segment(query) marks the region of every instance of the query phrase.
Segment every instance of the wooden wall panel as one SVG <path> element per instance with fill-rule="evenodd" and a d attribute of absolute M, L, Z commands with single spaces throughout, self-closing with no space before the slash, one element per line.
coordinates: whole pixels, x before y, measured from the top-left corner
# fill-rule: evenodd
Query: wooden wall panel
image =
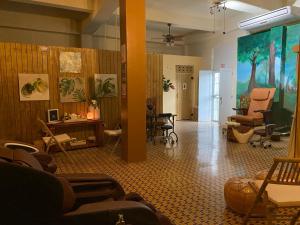
<path fill-rule="evenodd" d="M 147 98 L 155 98 L 156 102 L 156 109 L 158 113 L 162 113 L 163 111 L 163 94 L 162 87 L 163 67 L 163 56 L 158 54 L 148 54 L 147 57 Z"/>
<path fill-rule="evenodd" d="M 58 84 L 59 76 L 81 76 L 85 78 L 88 97 L 94 96 L 94 73 L 109 73 L 118 75 L 118 86 L 120 95 L 121 81 L 120 76 L 121 72 L 119 52 L 110 51 L 95 49 L 90 49 L 55 47 L 48 47 L 48 51 L 42 51 L 40 46 L 36 45 L 15 43 L 0 43 L 0 139 L 6 138 L 10 139 L 14 139 L 27 142 L 31 142 L 41 136 L 39 124 L 37 122 L 37 116 L 46 121 L 46 113 L 48 109 L 54 108 L 58 108 L 61 116 L 66 112 L 71 113 L 86 114 L 88 109 L 88 103 L 60 103 Z M 19 100 L 18 73 L 45 73 L 49 75 L 50 101 L 38 101 L 22 102 Z M 158 112 L 162 112 L 162 64 L 162 55 L 150 54 L 147 58 L 148 62 L 147 87 L 147 97 L 156 99 Z M 100 103 L 101 117 L 104 121 L 107 128 L 114 128 L 120 121 L 120 109 L 121 97 L 113 98 L 101 98 Z M 82 71 L 80 74 L 60 73 L 59 68 L 59 55 L 60 51 L 64 51 L 81 52 L 82 58 Z M 79 136 L 83 133 L 79 130 L 72 132 L 72 136 Z M 92 131 L 85 131 L 84 136 L 90 135 Z"/>

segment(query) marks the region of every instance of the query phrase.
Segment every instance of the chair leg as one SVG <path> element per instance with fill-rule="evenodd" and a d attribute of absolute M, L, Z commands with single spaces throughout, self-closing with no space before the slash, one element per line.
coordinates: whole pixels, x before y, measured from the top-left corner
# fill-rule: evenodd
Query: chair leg
<path fill-rule="evenodd" d="M 245 215 L 243 219 L 242 225 L 247 225 L 248 222 L 250 217 L 251 217 L 251 215 L 258 202 L 260 201 L 260 197 L 258 195 L 252 205 L 248 211 Z"/>
<path fill-rule="evenodd" d="M 64 153 L 71 162 L 73 162 L 73 160 L 64 148 L 61 143 L 57 142 L 57 144 L 62 152 Z"/>
<path fill-rule="evenodd" d="M 49 142 L 46 147 L 45 153 L 46 151 L 47 155 L 49 152 L 50 146 Z"/>
<path fill-rule="evenodd" d="M 119 145 L 121 140 L 121 136 L 119 136 L 117 140 L 112 149 L 111 153 L 115 152 L 115 151 Z"/>

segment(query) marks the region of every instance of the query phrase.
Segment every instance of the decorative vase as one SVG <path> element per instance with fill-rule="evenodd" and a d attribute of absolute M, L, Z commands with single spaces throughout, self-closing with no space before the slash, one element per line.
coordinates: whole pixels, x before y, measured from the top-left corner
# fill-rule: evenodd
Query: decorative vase
<path fill-rule="evenodd" d="M 94 118 L 95 120 L 99 120 L 100 118 L 100 108 L 97 106 L 98 107 L 94 108 Z"/>

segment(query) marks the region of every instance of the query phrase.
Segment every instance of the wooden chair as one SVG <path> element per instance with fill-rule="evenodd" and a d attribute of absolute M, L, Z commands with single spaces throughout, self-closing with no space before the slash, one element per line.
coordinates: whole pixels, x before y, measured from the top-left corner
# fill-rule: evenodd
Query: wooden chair
<path fill-rule="evenodd" d="M 252 213 L 256 205 L 261 202 L 265 200 L 266 208 L 266 216 L 268 224 L 272 224 L 272 221 L 278 221 L 290 219 L 291 220 L 290 224 L 295 224 L 300 214 L 300 158 L 295 159 L 287 158 L 275 158 L 273 164 L 270 169 L 266 177 L 263 181 L 259 180 L 249 183 L 253 189 L 257 191 L 257 195 L 255 200 L 252 206 L 247 213 L 244 218 L 243 224 L 247 224 L 250 218 L 254 216 Z M 291 214 L 276 214 L 276 210 L 278 211 L 279 208 L 293 208 L 298 210 L 297 213 Z"/>
<path fill-rule="evenodd" d="M 110 138 L 108 139 L 116 138 L 116 141 L 111 148 L 111 146 L 108 147 L 111 149 L 111 153 L 112 153 L 116 150 L 120 143 L 121 142 L 122 130 L 120 126 L 121 125 L 118 125 L 114 128 L 116 129 L 111 130 L 107 129 L 108 130 L 104 130 L 104 134 Z"/>
<path fill-rule="evenodd" d="M 44 142 L 46 145 L 46 152 L 48 153 L 51 146 L 57 145 L 60 150 L 68 156 L 68 155 L 63 145 L 63 144 L 71 141 L 71 137 L 67 134 L 63 133 L 65 134 L 54 135 L 44 121 L 39 118 L 38 117 L 37 121 L 41 124 L 43 132 L 45 132 L 46 136 L 42 138 Z"/>

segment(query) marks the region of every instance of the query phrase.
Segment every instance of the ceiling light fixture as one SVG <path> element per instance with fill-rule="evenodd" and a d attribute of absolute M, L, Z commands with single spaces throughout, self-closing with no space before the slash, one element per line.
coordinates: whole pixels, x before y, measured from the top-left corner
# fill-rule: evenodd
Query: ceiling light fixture
<path fill-rule="evenodd" d="M 213 33 L 217 32 L 216 31 L 216 14 L 219 13 L 223 13 L 223 33 L 225 36 L 226 32 L 226 12 L 227 8 L 226 5 L 227 1 L 226 0 L 224 1 L 213 0 L 212 2 L 212 6 L 209 8 L 210 12 L 210 13 L 213 17 Z"/>

